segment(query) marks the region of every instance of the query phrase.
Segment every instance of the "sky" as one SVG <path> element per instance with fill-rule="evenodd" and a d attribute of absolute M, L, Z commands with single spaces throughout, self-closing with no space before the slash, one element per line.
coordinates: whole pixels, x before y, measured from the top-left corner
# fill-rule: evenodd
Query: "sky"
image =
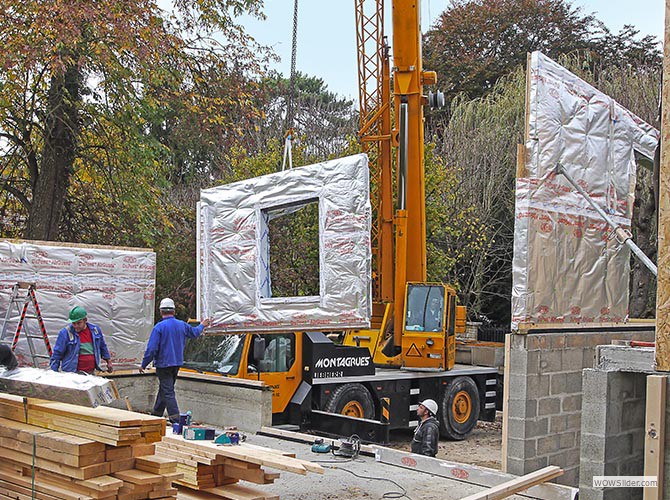
<path fill-rule="evenodd" d="M 322 78 L 330 90 L 342 96 L 358 100 L 357 63 L 354 0 L 299 0 L 297 70 L 308 75 Z M 617 32 L 627 23 L 639 29 L 642 35 L 652 34 L 662 41 L 664 28 L 664 0 L 573 0 L 571 5 L 582 8 L 582 14 L 595 14 L 612 32 Z M 268 18 L 263 22 L 246 17 L 240 19 L 247 32 L 263 45 L 272 46 L 282 61 L 272 66 L 288 77 L 290 69 L 293 11 L 294 0 L 265 0 L 264 12 Z M 449 0 L 423 0 L 421 4 L 422 31 L 426 31 L 449 4 Z M 386 31 L 390 33 L 390 0 L 386 0 Z"/>

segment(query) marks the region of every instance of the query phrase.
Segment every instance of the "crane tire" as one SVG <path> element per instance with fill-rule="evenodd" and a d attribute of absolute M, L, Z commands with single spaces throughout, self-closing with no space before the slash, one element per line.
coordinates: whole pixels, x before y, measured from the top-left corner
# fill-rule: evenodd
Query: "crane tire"
<path fill-rule="evenodd" d="M 362 384 L 356 383 L 350 383 L 337 387 L 332 393 L 325 406 L 325 411 L 360 418 L 373 419 L 375 414 L 375 407 L 373 399 L 369 391 Z"/>
<path fill-rule="evenodd" d="M 457 441 L 465 439 L 475 426 L 478 420 L 480 409 L 480 403 L 479 392 L 476 384 L 472 378 L 463 376 L 454 379 L 446 386 L 441 404 L 441 411 L 439 417 L 441 434 L 448 439 Z"/>

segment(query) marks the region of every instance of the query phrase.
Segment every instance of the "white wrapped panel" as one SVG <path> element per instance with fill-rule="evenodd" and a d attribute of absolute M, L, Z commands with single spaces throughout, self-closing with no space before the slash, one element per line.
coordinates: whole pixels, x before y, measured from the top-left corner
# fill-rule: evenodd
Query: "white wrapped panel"
<path fill-rule="evenodd" d="M 293 169 L 202 191 L 199 212 L 199 265 L 200 315 L 213 319 L 213 328 L 219 331 L 277 331 L 295 329 L 313 330 L 369 327 L 371 312 L 371 273 L 369 176 L 367 156 L 362 154 Z M 280 210 L 291 211 L 299 204 L 318 203 L 319 237 L 320 294 L 312 297 L 270 297 L 269 250 L 272 244 L 268 236 L 268 215 Z"/>
<path fill-rule="evenodd" d="M 52 347 L 59 331 L 68 324 L 68 312 L 76 305 L 86 308 L 89 322 L 101 326 L 115 367 L 134 366 L 141 362 L 145 344 L 153 326 L 156 260 L 155 253 L 150 250 L 80 245 L 61 246 L 57 243 L 2 240 L 0 246 L 0 329 L 8 308 L 13 285 L 18 282 L 35 283 L 37 298 Z M 32 364 L 25 336 L 22 332 L 16 353 L 22 365 Z M 7 331 L 14 333 L 20 317 L 16 305 L 12 305 Z M 26 318 L 25 323 L 33 334 L 41 334 L 36 320 Z M 40 339 L 33 340 L 38 354 L 45 354 L 45 347 Z M 29 315 L 34 312 L 31 304 L 28 309 Z M 21 291 L 20 298 L 25 297 L 25 291 Z M 46 361 L 39 366 L 47 366 Z"/>
<path fill-rule="evenodd" d="M 529 73 L 529 92 L 527 105 L 526 178 L 517 178 L 512 303 L 512 327 L 517 328 L 520 323 L 567 323 L 618 322 L 626 319 L 628 313 L 629 249 L 611 237 L 611 231 L 606 224 L 564 177 L 553 172 L 557 164 L 562 164 L 569 174 L 616 222 L 628 230 L 631 224 L 636 178 L 635 150 L 652 159 L 659 136 L 659 132 L 613 100 L 539 52 L 531 54 Z"/>

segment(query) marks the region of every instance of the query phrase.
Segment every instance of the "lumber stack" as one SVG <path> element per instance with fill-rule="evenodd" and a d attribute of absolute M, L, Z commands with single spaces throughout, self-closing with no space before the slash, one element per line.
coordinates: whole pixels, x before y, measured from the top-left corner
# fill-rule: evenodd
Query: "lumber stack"
<path fill-rule="evenodd" d="M 178 492 L 171 483 L 182 477 L 175 461 L 155 456 L 155 442 L 160 441 L 165 432 L 165 419 L 111 408 L 92 408 L 0 394 L 0 488 L 0 499 L 80 500 L 99 499 L 137 500 L 144 499 L 175 498 Z"/>
<path fill-rule="evenodd" d="M 287 471 L 304 475 L 310 472 L 323 473 L 323 468 L 318 464 L 298 459 L 290 454 L 285 454 L 278 450 L 243 443 L 239 445 L 218 445 L 210 441 L 198 441 L 184 440 L 182 436 L 167 434 L 161 442 L 156 444 L 156 455 L 177 461 L 177 471 L 183 473 L 183 477 L 175 482 L 179 485 L 179 498 L 186 500 L 198 500 L 222 498 L 230 500 L 272 500 L 278 498 L 261 490 L 243 485 L 239 481 L 245 481 L 258 485 L 271 484 L 279 477 L 279 473 L 268 473 L 263 467 Z"/>

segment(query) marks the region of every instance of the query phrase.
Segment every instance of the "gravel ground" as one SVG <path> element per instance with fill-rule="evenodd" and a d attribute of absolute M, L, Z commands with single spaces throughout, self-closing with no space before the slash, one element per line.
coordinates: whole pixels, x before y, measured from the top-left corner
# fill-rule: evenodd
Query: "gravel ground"
<path fill-rule="evenodd" d="M 438 446 L 437 458 L 463 463 L 476 465 L 501 470 L 501 465 L 502 412 L 498 411 L 494 422 L 479 422 L 465 441 L 453 441 L 441 440 Z M 391 442 L 388 447 L 409 451 L 412 437 L 412 431 L 392 431 L 391 436 Z"/>

